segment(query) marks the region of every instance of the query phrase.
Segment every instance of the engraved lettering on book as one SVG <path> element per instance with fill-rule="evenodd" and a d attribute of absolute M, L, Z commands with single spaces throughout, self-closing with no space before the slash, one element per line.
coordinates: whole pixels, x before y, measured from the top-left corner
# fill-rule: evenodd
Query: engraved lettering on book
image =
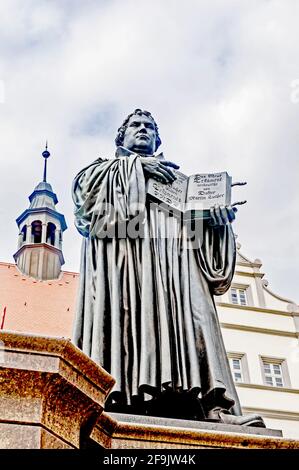
<path fill-rule="evenodd" d="M 231 188 L 232 180 L 228 173 L 224 172 L 201 174 L 195 174 L 188 177 L 179 171 L 175 171 L 177 178 L 173 183 L 165 184 L 158 182 L 153 179 L 149 179 L 147 190 L 148 195 L 155 200 L 177 211 L 183 212 L 187 218 L 192 212 L 192 217 L 209 217 L 209 209 L 215 205 L 231 205 Z"/>

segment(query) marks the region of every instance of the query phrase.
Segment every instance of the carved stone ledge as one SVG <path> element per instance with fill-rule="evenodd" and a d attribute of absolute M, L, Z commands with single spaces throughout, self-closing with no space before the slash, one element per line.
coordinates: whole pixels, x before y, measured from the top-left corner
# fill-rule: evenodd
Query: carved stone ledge
<path fill-rule="evenodd" d="M 105 400 L 115 381 L 105 370 L 97 365 L 77 348 L 69 340 L 1 332 L 0 337 L 0 448 L 78 448 L 83 447 L 95 423 L 103 411 Z"/>
<path fill-rule="evenodd" d="M 237 426 L 214 423 L 174 420 L 175 419 L 127 415 L 123 415 L 116 413 L 107 413 L 103 412 L 99 419 L 90 436 L 91 441 L 97 443 L 102 447 L 114 449 L 201 449 L 206 448 L 267 449 L 299 449 L 299 440 L 281 438 L 281 431 L 259 428 L 251 428 L 244 426 Z"/>

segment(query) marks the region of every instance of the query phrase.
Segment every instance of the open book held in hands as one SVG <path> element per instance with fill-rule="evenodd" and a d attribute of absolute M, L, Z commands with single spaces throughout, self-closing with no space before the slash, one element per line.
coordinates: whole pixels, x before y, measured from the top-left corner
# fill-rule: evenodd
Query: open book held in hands
<path fill-rule="evenodd" d="M 192 175 L 188 177 L 179 171 L 175 171 L 177 178 L 173 183 L 165 184 L 159 182 L 151 178 L 148 180 L 147 193 L 149 197 L 159 204 L 163 203 L 163 208 L 168 208 L 174 212 L 178 212 L 183 213 L 183 218 L 210 218 L 210 208 L 215 205 L 231 205 L 231 190 L 232 178 L 225 172 Z"/>

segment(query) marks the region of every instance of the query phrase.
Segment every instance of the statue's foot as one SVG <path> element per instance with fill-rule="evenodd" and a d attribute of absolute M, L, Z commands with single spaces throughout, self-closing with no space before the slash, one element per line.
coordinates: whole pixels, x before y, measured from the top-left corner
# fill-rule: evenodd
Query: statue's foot
<path fill-rule="evenodd" d="M 230 414 L 229 411 L 222 408 L 214 408 L 209 411 L 207 418 L 211 421 L 218 422 L 226 424 L 235 425 L 240 425 L 256 427 L 266 427 L 262 417 L 256 414 L 251 414 L 243 416 L 238 416 Z"/>

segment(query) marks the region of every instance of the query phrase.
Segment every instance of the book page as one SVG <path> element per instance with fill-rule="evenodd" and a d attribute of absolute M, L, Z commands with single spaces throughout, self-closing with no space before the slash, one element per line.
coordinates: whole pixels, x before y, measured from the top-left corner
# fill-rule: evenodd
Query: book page
<path fill-rule="evenodd" d="M 221 172 L 219 173 L 199 174 L 193 175 L 189 177 L 186 199 L 186 210 L 205 210 L 216 204 L 221 205 L 225 205 L 230 204 L 231 194 L 230 188 L 231 178 L 226 172 Z"/>
<path fill-rule="evenodd" d="M 166 204 L 178 210 L 183 211 L 186 196 L 186 192 L 188 177 L 182 173 L 174 170 L 177 178 L 173 183 L 165 184 L 159 182 L 151 178 L 148 181 L 147 189 L 147 193 L 157 199 L 161 202 Z"/>

